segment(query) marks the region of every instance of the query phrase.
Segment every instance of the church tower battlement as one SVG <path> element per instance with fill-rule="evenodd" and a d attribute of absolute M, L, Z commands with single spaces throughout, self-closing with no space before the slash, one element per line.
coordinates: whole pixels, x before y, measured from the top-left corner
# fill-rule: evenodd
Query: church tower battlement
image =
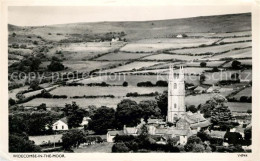
<path fill-rule="evenodd" d="M 186 112 L 185 101 L 185 92 L 184 73 L 184 68 L 181 66 L 180 65 L 179 73 L 174 73 L 174 69 L 172 65 L 170 65 L 169 70 L 168 92 L 168 104 L 167 121 L 173 123 L 178 119 L 182 117 Z"/>

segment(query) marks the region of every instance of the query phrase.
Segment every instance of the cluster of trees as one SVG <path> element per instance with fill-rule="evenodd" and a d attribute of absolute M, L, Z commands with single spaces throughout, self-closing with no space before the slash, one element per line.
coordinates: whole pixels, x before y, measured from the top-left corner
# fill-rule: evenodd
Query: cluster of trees
<path fill-rule="evenodd" d="M 166 81 L 160 80 L 158 81 L 154 84 L 151 82 L 150 81 L 142 82 L 137 83 L 137 86 L 140 87 L 155 87 L 153 86 L 162 87 L 167 87 L 168 86 L 168 82 Z"/>
<path fill-rule="evenodd" d="M 155 138 L 148 134 L 148 131 L 146 127 L 144 125 L 141 130 L 141 134 L 138 136 L 131 136 L 133 135 L 127 136 L 121 136 L 117 135 L 114 139 L 115 143 L 112 148 L 112 152 L 118 152 L 116 153 L 123 152 L 148 152 L 153 151 L 172 152 L 180 152 L 179 148 L 177 146 L 173 146 L 171 141 L 167 142 L 167 145 L 157 144 Z"/>
<path fill-rule="evenodd" d="M 131 93 L 131 92 L 126 94 L 126 97 L 147 97 L 156 96 L 160 94 L 156 91 L 157 92 L 153 92 L 145 94 L 140 94 L 136 92 Z"/>
<path fill-rule="evenodd" d="M 129 126 L 135 126 L 140 123 L 142 117 L 146 120 L 150 117 L 154 116 L 159 118 L 160 114 L 160 109 L 159 109 L 156 101 L 151 100 L 141 101 L 139 104 L 132 100 L 128 99 L 124 99 L 117 105 L 117 109 L 115 110 L 112 108 L 104 107 L 98 108 L 95 112 L 93 116 L 89 116 L 91 117 L 91 121 L 89 123 L 89 129 L 94 131 L 98 134 L 103 134 L 107 133 L 107 129 L 122 129 L 124 125 Z"/>
<path fill-rule="evenodd" d="M 16 62 L 9 66 L 9 72 L 19 71 L 28 73 L 29 72 L 34 72 L 38 70 L 41 63 L 41 60 L 39 58 L 32 56 L 25 58 L 20 61 L 21 62 Z"/>
<path fill-rule="evenodd" d="M 60 59 L 54 56 L 53 55 L 51 62 L 47 67 L 49 71 L 54 71 L 52 72 L 57 71 L 61 71 L 65 69 L 65 67 L 62 63 Z"/>
<path fill-rule="evenodd" d="M 228 101 L 231 102 L 241 102 L 252 103 L 252 96 L 241 96 L 240 98 L 232 97 L 228 97 Z"/>

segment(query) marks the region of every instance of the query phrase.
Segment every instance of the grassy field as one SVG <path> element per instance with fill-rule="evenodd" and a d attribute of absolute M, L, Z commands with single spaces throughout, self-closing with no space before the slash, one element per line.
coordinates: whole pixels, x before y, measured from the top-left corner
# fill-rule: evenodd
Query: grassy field
<path fill-rule="evenodd" d="M 205 73 L 206 79 L 204 83 L 207 84 L 214 84 L 221 80 L 229 80 L 231 79 L 231 75 L 234 73 L 238 73 L 241 81 L 243 82 L 244 81 L 248 81 L 252 80 L 252 71 L 250 70 L 246 70 L 241 72 L 239 71 L 234 70 L 230 71 L 226 71 L 210 73 Z"/>
<path fill-rule="evenodd" d="M 251 41 L 252 39 L 252 37 L 238 37 L 234 38 L 226 38 L 218 42 L 218 44 L 221 43 L 227 43 L 236 42 Z"/>
<path fill-rule="evenodd" d="M 96 144 L 92 145 L 87 145 L 89 146 L 75 149 L 72 150 L 76 153 L 111 153 L 112 147 L 114 143 L 109 143 L 105 142 L 105 143 Z"/>
<path fill-rule="evenodd" d="M 232 112 L 247 112 L 247 110 L 251 110 L 252 108 L 252 103 L 248 103 L 234 102 L 230 102 L 226 103 L 226 104 Z"/>
<path fill-rule="evenodd" d="M 218 60 L 224 58 L 229 58 L 227 57 L 234 58 L 243 58 L 247 57 L 248 58 L 252 58 L 252 48 L 245 48 L 247 49 L 233 50 L 226 53 L 214 56 L 209 58 L 211 60 Z"/>
<path fill-rule="evenodd" d="M 238 93 L 234 96 L 235 98 L 240 99 L 241 96 L 248 96 L 246 97 L 251 96 L 252 96 L 252 87 L 247 87 L 249 88 L 246 88 Z"/>
<path fill-rule="evenodd" d="M 252 43 L 250 42 L 246 42 L 242 43 L 237 43 L 221 45 L 207 47 L 193 48 L 189 49 L 173 50 L 169 51 L 172 53 L 181 54 L 198 54 L 213 53 L 211 54 L 216 53 L 220 53 L 222 52 L 231 50 L 237 48 L 243 48 L 252 46 Z"/>
<path fill-rule="evenodd" d="M 65 94 L 69 96 L 82 96 L 84 95 L 89 96 L 108 95 L 113 95 L 116 97 L 121 97 L 126 96 L 127 93 L 133 92 L 137 92 L 140 94 L 145 94 L 158 91 L 157 92 L 161 93 L 165 90 L 167 90 L 167 87 L 124 87 L 120 86 L 104 87 L 100 87 L 94 86 L 96 87 L 80 86 L 70 86 L 68 87 L 61 87 L 57 88 L 50 92 L 52 94 L 57 95 L 61 95 Z"/>
<path fill-rule="evenodd" d="M 105 70 L 100 73 L 107 73 L 112 72 L 110 73 L 125 71 L 129 71 L 134 70 L 132 71 L 139 69 L 151 66 L 157 64 L 159 64 L 159 62 L 147 62 L 137 61 L 139 62 L 134 62 L 129 64 L 123 65 L 116 68 Z"/>
<path fill-rule="evenodd" d="M 252 59 L 244 59 L 242 60 L 237 60 L 242 63 L 240 64 L 248 65 L 252 65 Z M 232 61 L 228 62 L 230 63 L 226 63 L 223 67 L 231 67 L 232 63 Z"/>
<path fill-rule="evenodd" d="M 156 98 L 154 97 L 136 97 L 132 98 L 124 97 L 118 97 L 114 98 L 98 98 L 84 99 L 86 98 L 78 99 L 53 99 L 37 98 L 30 101 L 22 104 L 22 105 L 32 107 L 38 106 L 43 103 L 45 103 L 47 107 L 64 107 L 66 103 L 67 104 L 71 104 L 72 102 L 76 102 L 79 106 L 83 108 L 87 108 L 88 106 L 93 105 L 97 107 L 105 106 L 113 108 L 116 108 L 118 103 L 123 99 L 130 99 L 135 101 L 138 102 L 145 100 L 153 100 Z"/>
<path fill-rule="evenodd" d="M 164 38 L 166 39 L 146 39 L 137 41 L 133 43 L 130 43 L 121 48 L 120 51 L 131 52 L 155 52 L 159 50 L 171 49 L 187 47 L 195 47 L 199 46 L 203 44 L 209 45 L 218 40 L 216 39 L 187 39 L 189 38 L 181 39 L 168 39 Z"/>
<path fill-rule="evenodd" d="M 106 60 L 110 61 L 117 60 L 129 60 L 136 59 L 146 56 L 153 54 L 151 53 L 128 53 L 121 52 L 117 53 L 113 53 L 107 54 L 96 59 L 94 60 Z"/>
<path fill-rule="evenodd" d="M 107 82 L 108 84 L 112 84 L 121 85 L 124 81 L 128 82 L 128 85 L 131 86 L 136 86 L 138 82 L 141 82 L 150 81 L 155 84 L 158 80 L 162 80 L 167 81 L 168 79 L 168 75 L 163 75 L 157 74 L 159 75 L 106 75 L 95 77 L 90 78 L 79 81 L 77 82 L 85 84 L 94 83 Z M 188 76 L 190 77 L 185 77 L 185 81 L 189 83 L 194 83 L 192 84 L 198 85 L 199 83 L 199 77 L 197 76 Z"/>
<path fill-rule="evenodd" d="M 220 33 L 222 32 L 216 33 L 212 32 L 204 33 L 187 33 L 188 36 L 203 37 L 209 38 L 216 37 L 223 38 L 227 37 L 231 37 L 250 36 L 252 35 L 252 32 L 250 31 L 242 31 L 240 32 L 234 32 L 222 33 L 224 32 Z"/>
<path fill-rule="evenodd" d="M 158 54 L 156 55 L 152 55 L 144 58 L 141 60 L 183 60 L 188 61 L 193 60 L 197 60 L 202 58 L 206 56 L 205 55 L 203 56 L 192 56 L 182 55 L 166 54 Z"/>

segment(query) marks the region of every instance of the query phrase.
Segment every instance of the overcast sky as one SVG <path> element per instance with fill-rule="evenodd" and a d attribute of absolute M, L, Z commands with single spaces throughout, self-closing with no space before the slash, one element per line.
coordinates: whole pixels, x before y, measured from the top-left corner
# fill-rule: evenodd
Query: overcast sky
<path fill-rule="evenodd" d="M 18 6 L 12 6 L 8 8 L 8 23 L 21 26 L 37 26 L 41 25 L 62 24 L 66 23 L 87 22 L 112 21 L 135 21 L 154 20 L 171 19 L 191 17 L 213 15 L 230 14 L 251 12 L 251 6 L 247 5 L 233 5 L 229 6 L 209 6 L 205 7 L 201 6 L 194 7 L 188 6 L 147 6 L 143 7 L 125 6 L 100 6 L 90 7 L 92 6 L 84 7 L 49 7 L 45 6 L 40 7 L 30 6 L 32 7 Z"/>

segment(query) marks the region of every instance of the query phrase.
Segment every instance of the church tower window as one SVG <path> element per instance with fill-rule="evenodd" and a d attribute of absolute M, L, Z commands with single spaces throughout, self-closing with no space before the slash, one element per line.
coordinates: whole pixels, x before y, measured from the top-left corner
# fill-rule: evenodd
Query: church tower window
<path fill-rule="evenodd" d="M 174 83 L 174 89 L 177 89 L 177 83 Z"/>
<path fill-rule="evenodd" d="M 174 105 L 174 108 L 177 108 L 176 102 Z"/>

